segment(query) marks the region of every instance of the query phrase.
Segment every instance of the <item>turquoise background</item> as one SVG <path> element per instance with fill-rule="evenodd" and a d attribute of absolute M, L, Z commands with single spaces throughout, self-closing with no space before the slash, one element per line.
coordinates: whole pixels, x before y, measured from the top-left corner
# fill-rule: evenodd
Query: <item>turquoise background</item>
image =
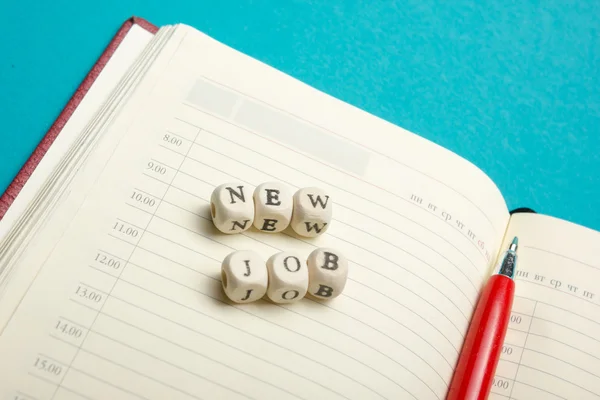
<path fill-rule="evenodd" d="M 347 0 L 293 1 L 278 0 L 214 1 L 193 0 L 161 2 L 120 0 L 35 2 L 0 0 L 0 192 L 8 185 L 123 21 L 134 14 L 158 25 L 185 22 L 223 42 L 328 93 L 423 136 L 467 158 L 488 173 L 503 191 L 510 208 L 525 206 L 600 230 L 600 82 L 600 2 L 596 0 L 498 1 L 425 1 L 419 0 L 359 1 Z"/>

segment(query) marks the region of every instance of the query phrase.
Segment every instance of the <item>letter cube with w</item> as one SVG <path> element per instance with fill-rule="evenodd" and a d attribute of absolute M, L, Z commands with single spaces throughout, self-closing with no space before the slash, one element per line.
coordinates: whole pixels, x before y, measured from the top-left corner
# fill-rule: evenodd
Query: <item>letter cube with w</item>
<path fill-rule="evenodd" d="M 315 188 L 302 188 L 294 194 L 294 202 L 291 226 L 294 231 L 299 235 L 307 237 L 315 237 L 321 235 L 327 230 L 332 219 L 332 213 L 333 203 L 329 196 L 323 189 Z"/>
<path fill-rule="evenodd" d="M 219 186 L 215 188 L 211 196 L 211 214 L 213 222 L 217 229 L 224 233 L 231 234 L 240 233 L 248 229 L 252 226 L 254 218 L 254 213 L 253 188 L 248 185 L 241 183 L 227 183 Z"/>

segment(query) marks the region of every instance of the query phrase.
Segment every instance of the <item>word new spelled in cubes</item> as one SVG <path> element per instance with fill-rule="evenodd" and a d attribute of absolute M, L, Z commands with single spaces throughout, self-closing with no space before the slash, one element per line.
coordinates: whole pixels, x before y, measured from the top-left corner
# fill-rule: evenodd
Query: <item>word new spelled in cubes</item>
<path fill-rule="evenodd" d="M 274 303 L 291 303 L 301 300 L 305 295 L 307 291 L 309 283 L 309 278 L 308 269 L 305 262 L 295 253 L 285 251 L 276 254 L 270 257 L 267 262 L 267 267 L 269 279 L 269 283 L 267 291 L 267 295 Z"/>
<path fill-rule="evenodd" d="M 240 183 L 226 183 L 215 188 L 212 194 L 210 203 L 212 220 L 216 228 L 220 231 L 227 234 L 233 234 L 240 233 L 250 228 L 253 224 L 255 212 L 252 190 L 250 186 Z"/>
<path fill-rule="evenodd" d="M 293 196 L 290 190 L 283 184 L 276 182 L 270 182 L 259 185 L 254 192 L 254 203 L 255 209 L 254 226 L 259 230 L 264 232 L 275 233 L 280 232 L 287 228 L 292 218 L 293 206 Z"/>
<path fill-rule="evenodd" d="M 227 256 L 222 262 L 221 273 L 222 286 L 225 293 L 230 300 L 237 303 L 247 303 L 255 301 L 263 297 L 267 291 L 268 285 L 268 275 L 267 268 L 265 263 L 258 254 L 252 251 L 235 251 Z"/>
<path fill-rule="evenodd" d="M 294 195 L 293 213 L 291 223 L 291 227 L 298 235 L 308 237 L 315 237 L 320 235 L 327 230 L 332 219 L 332 203 L 328 194 L 322 189 L 309 187 L 298 190 Z"/>
<path fill-rule="evenodd" d="M 345 287 L 348 273 L 348 263 L 346 258 L 338 251 L 328 248 L 318 248 L 309 255 L 307 262 L 308 263 L 309 282 L 308 293 L 317 298 L 326 300 L 335 298 L 341 294 Z"/>

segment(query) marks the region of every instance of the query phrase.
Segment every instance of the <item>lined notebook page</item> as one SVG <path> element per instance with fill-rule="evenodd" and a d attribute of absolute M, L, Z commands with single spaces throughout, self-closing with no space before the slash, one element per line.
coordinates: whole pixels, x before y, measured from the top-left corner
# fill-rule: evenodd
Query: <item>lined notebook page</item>
<path fill-rule="evenodd" d="M 404 131 L 305 86 L 184 26 L 173 37 L 175 52 L 164 55 L 119 117 L 111 124 L 65 198 L 32 243 L 23 263 L 39 265 L 39 272 L 0 337 L 0 379 L 5 397 L 23 399 L 288 399 L 443 399 L 477 295 L 508 222 L 507 208 L 495 187 L 481 172 L 453 154 Z M 294 250 L 306 256 L 317 246 L 335 247 L 349 258 L 349 280 L 343 295 L 330 302 L 303 301 L 283 306 L 261 301 L 245 305 L 231 305 L 221 293 L 220 261 L 235 249 L 253 249 L 265 259 L 279 250 Z M 211 223 L 208 202 L 212 188 L 226 181 L 239 181 L 251 185 L 274 180 L 285 182 L 293 189 L 317 185 L 331 192 L 335 216 L 326 234 L 314 240 L 300 238 L 291 233 L 271 235 L 253 231 L 234 236 L 219 234 Z M 55 221 L 72 218 L 64 231 L 53 231 Z M 49 235 L 62 238 L 53 249 L 43 244 Z"/>
<path fill-rule="evenodd" d="M 600 265 L 596 253 L 600 240 L 600 233 L 560 220 L 540 215 L 522 214 L 512 217 L 507 237 L 518 235 L 520 241 L 516 296 L 509 329 L 492 391 L 496 394 L 490 397 L 495 400 L 575 399 L 579 400 L 600 399 Z"/>

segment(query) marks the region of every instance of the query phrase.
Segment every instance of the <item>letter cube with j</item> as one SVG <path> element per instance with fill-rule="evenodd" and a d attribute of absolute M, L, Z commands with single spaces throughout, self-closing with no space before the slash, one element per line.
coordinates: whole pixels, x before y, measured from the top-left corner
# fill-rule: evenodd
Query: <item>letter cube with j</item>
<path fill-rule="evenodd" d="M 305 261 L 296 254 L 285 251 L 276 254 L 270 257 L 267 262 L 267 267 L 269 278 L 269 285 L 267 291 L 267 295 L 274 303 L 291 303 L 301 300 L 306 294 L 309 282 L 308 270 Z"/>
<path fill-rule="evenodd" d="M 317 298 L 326 300 L 334 298 L 340 295 L 344 289 L 347 280 L 348 270 L 348 264 L 347 260 L 339 251 L 328 248 L 318 248 L 309 255 L 307 262 L 309 275 L 309 282 L 308 293 Z"/>
<path fill-rule="evenodd" d="M 240 233 L 248 229 L 252 226 L 254 218 L 254 203 L 252 195 L 254 189 L 248 185 L 241 183 L 229 183 L 218 186 L 214 190 L 211 197 L 211 213 L 213 222 L 217 229 L 224 233 L 231 234 Z"/>
<path fill-rule="evenodd" d="M 328 228 L 332 218 L 332 210 L 333 204 L 329 196 L 323 189 L 315 188 L 304 188 L 297 191 L 294 195 L 294 206 L 291 224 L 293 230 L 299 235 L 307 237 L 316 237 L 325 232 Z"/>
<path fill-rule="evenodd" d="M 268 274 L 266 265 L 259 255 L 252 251 L 235 251 L 227 256 L 222 262 L 221 275 L 222 284 L 224 292 L 233 302 L 240 303 L 250 303 L 263 297 L 267 290 L 268 284 Z"/>
<path fill-rule="evenodd" d="M 270 182 L 259 185 L 254 192 L 254 199 L 255 209 L 254 226 L 262 232 L 275 233 L 283 231 L 289 224 L 291 220 L 293 208 L 293 197 L 291 191 L 283 184 L 276 182 Z"/>

